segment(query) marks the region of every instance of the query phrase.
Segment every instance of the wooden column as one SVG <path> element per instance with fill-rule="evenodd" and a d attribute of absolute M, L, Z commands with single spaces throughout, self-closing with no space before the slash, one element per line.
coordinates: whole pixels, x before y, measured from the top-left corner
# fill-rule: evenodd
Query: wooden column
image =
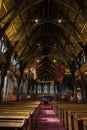
<path fill-rule="evenodd" d="M 76 92 L 77 94 L 76 88 L 76 84 L 75 71 L 74 63 L 70 63 L 68 60 L 67 62 L 70 69 L 71 75 L 73 86 L 74 98 L 75 102 L 77 99 Z"/>
<path fill-rule="evenodd" d="M 36 83 L 36 96 L 37 94 L 37 89 L 38 83 Z"/>
<path fill-rule="evenodd" d="M 74 96 L 74 100 L 77 101 L 77 90 L 75 89 L 77 89 L 76 85 L 76 81 L 74 73 L 72 72 L 71 74 L 73 85 Z"/>
<path fill-rule="evenodd" d="M 22 77 L 21 79 L 21 75 L 19 76 L 17 76 L 17 81 L 18 85 L 17 92 L 17 96 L 16 101 L 19 101 L 19 92 L 21 81 Z"/>
<path fill-rule="evenodd" d="M 41 84 L 41 95 L 45 94 L 44 93 L 43 88 L 43 84 Z"/>
<path fill-rule="evenodd" d="M 32 96 L 34 85 L 34 80 L 32 76 L 31 80 L 30 91 L 30 95 Z"/>
<path fill-rule="evenodd" d="M 54 94 L 56 94 L 56 90 L 55 81 L 54 84 Z"/>
<path fill-rule="evenodd" d="M 31 97 L 32 95 L 32 84 L 30 87 L 30 93 L 29 91 Z"/>
<path fill-rule="evenodd" d="M 2 76 L 0 89 L 0 102 L 2 102 L 2 90 L 4 86 L 4 80 L 5 76 L 7 73 L 7 69 L 6 65 L 2 64 L 1 69 L 1 74 Z"/>
<path fill-rule="evenodd" d="M 17 99 L 15 100 L 19 101 L 19 91 L 21 82 L 23 75 L 24 70 L 26 66 L 26 62 L 22 63 L 22 61 L 20 61 L 20 77 L 19 75 L 17 82 L 18 80 L 18 88 L 17 95 Z"/>
<path fill-rule="evenodd" d="M 81 76 L 81 88 L 82 92 L 81 90 L 82 94 L 82 97 L 85 102 L 86 100 L 86 89 L 85 80 L 82 74 Z"/>
<path fill-rule="evenodd" d="M 50 95 L 50 83 L 48 83 L 47 87 L 48 85 L 48 95 Z"/>

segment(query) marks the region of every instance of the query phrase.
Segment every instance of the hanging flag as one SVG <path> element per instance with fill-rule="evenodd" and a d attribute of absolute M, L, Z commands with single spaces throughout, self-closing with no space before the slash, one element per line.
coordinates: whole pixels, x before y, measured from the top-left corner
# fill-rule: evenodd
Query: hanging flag
<path fill-rule="evenodd" d="M 65 70 L 64 70 L 63 66 L 57 66 L 57 78 L 60 83 L 62 83 L 64 79 L 65 74 Z"/>

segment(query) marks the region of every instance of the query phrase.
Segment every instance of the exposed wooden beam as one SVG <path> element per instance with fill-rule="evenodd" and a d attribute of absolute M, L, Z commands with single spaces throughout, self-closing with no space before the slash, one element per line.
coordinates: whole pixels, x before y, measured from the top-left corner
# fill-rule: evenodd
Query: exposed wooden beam
<path fill-rule="evenodd" d="M 26 33 L 25 30 L 28 24 L 29 25 L 30 24 L 32 20 L 36 20 L 34 18 L 36 17 L 37 13 L 41 11 L 41 8 L 42 10 L 44 6 L 42 5 L 41 4 L 40 8 L 37 9 L 32 16 L 30 16 L 28 20 L 25 22 L 23 22 L 23 26 L 21 23 L 21 25 L 16 31 L 15 35 L 13 35 L 13 37 L 11 39 L 12 42 L 14 38 L 19 34 L 22 36 L 21 37 L 21 41 L 24 36 L 25 38 Z M 20 33 L 21 33 L 22 34 L 20 34 Z"/>
<path fill-rule="evenodd" d="M 0 0 L 0 9 L 1 11 L 2 4 L 2 0 Z"/>
<path fill-rule="evenodd" d="M 64 5 L 65 6 L 73 11 L 78 14 L 81 14 L 87 21 L 87 17 L 85 17 L 85 14 L 80 10 L 81 11 L 74 9 L 76 8 L 74 8 L 69 4 L 64 1 L 58 0 L 54 0 L 60 4 Z M 82 9 L 82 5 L 81 3 L 81 7 Z M 78 1 L 80 0 L 75 0 Z M 77 1 L 77 3 L 78 3 L 78 2 Z"/>
<path fill-rule="evenodd" d="M 24 44 L 20 45 L 19 47 L 19 44 L 21 44 L 20 41 L 17 47 L 16 48 L 16 53 L 18 53 L 21 49 L 22 47 L 23 49 Z"/>
<path fill-rule="evenodd" d="M 19 8 L 23 2 L 20 2 L 22 3 L 16 6 L 16 11 L 14 10 L 12 15 L 11 15 L 9 19 L 3 27 L 2 29 L 1 27 L 0 34 L 0 40 L 1 38 L 5 33 L 5 32 L 10 25 L 12 20 L 17 16 L 19 12 Z"/>
<path fill-rule="evenodd" d="M 0 22 L 7 16 L 14 10 L 15 10 L 16 6 L 15 4 L 11 9 L 10 9 L 1 17 L 0 18 Z M 5 4 L 3 3 L 5 9 L 7 10 Z"/>
<path fill-rule="evenodd" d="M 20 4 L 18 1 L 18 6 L 17 4 L 15 11 L 14 9 L 13 13 L 9 19 L 4 26 L 0 31 L 0 40 L 1 38 L 2 37 L 9 26 L 14 18 L 21 13 L 20 12 L 20 11 L 25 11 L 27 8 L 30 8 L 35 5 L 43 1 L 44 0 L 39 0 L 36 2 L 34 2 L 27 6 L 25 5 L 24 7 L 23 5 L 23 10 L 22 9 L 22 7 L 20 10 L 19 8 L 23 3 L 25 1 L 20 1 Z"/>
<path fill-rule="evenodd" d="M 82 11 L 86 13 L 86 17 L 87 15 L 87 1 L 85 0 L 86 1 L 82 0 L 75 0 L 79 7 L 80 7 Z"/>
<path fill-rule="evenodd" d="M 45 36 L 57 36 L 60 37 L 60 35 L 58 33 L 50 33 L 48 32 L 48 33 L 34 33 L 34 34 L 32 33 L 32 35 L 31 36 L 32 38 L 39 37 L 39 36 L 42 37 L 42 36 L 45 37 Z M 59 35 L 59 36 L 58 35 Z"/>
<path fill-rule="evenodd" d="M 85 42 L 86 40 L 81 33 L 79 29 L 78 31 L 78 28 L 74 25 L 72 21 L 69 20 L 67 16 L 63 13 L 63 11 L 58 9 L 58 7 L 55 2 L 55 7 L 56 9 L 60 15 L 62 17 L 66 20 L 69 27 L 69 29 L 70 27 L 72 32 L 73 32 L 75 39 L 79 39 L 78 37 L 79 35 L 81 39 L 82 38 Z"/>
<path fill-rule="evenodd" d="M 20 56 L 20 59 L 22 57 L 27 47 L 27 44 L 25 44 L 24 48 Z"/>
<path fill-rule="evenodd" d="M 43 2 L 43 0 L 38 0 L 34 2 L 33 1 L 30 5 L 26 5 L 23 9 L 23 13 L 24 12 L 30 8 L 39 4 Z"/>

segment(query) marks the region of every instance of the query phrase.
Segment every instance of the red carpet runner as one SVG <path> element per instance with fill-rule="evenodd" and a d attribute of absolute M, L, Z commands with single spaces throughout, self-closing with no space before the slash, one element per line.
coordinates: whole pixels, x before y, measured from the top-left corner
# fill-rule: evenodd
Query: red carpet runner
<path fill-rule="evenodd" d="M 62 126 L 60 122 L 56 116 L 52 108 L 52 105 L 47 105 L 49 104 L 45 105 L 41 105 L 40 111 L 37 121 L 35 128 L 36 126 L 35 130 L 65 130 Z"/>

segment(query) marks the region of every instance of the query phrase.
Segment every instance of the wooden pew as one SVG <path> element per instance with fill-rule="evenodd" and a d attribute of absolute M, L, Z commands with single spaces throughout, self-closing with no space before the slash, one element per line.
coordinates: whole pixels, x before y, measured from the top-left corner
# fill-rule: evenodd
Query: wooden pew
<path fill-rule="evenodd" d="M 23 114 L 19 113 L 21 114 L 16 113 L 18 114 L 14 113 L 15 114 L 9 113 L 0 113 L 0 120 L 4 120 L 2 121 L 6 120 L 10 121 L 8 120 L 14 120 L 12 121 L 17 120 L 25 120 L 25 124 L 27 125 L 25 125 L 27 129 L 25 130 L 28 130 L 28 127 L 30 130 L 30 116 L 28 115 Z"/>
<path fill-rule="evenodd" d="M 87 130 L 87 120 L 83 120 L 83 124 L 84 130 Z"/>
<path fill-rule="evenodd" d="M 87 117 L 86 119 L 87 113 L 87 104 L 82 104 L 84 103 L 80 104 L 76 103 L 71 104 L 73 103 L 58 103 L 60 104 L 55 103 L 56 105 L 55 104 L 56 108 L 56 112 L 59 112 L 57 114 L 61 121 L 65 127 L 65 128 L 69 130 L 73 130 L 73 126 L 74 124 L 74 130 L 79 130 L 78 127 L 78 122 L 80 118 L 80 121 L 82 118 L 83 122 L 84 130 L 85 130 L 85 128 L 87 125 L 87 120 L 86 122 Z M 82 114 L 80 116 L 82 117 L 78 118 L 80 117 L 77 118 L 78 120 L 75 120 L 74 118 L 76 117 L 74 115 L 76 114 Z M 73 125 L 72 122 L 72 116 L 73 117 L 73 121 L 74 123 Z M 67 125 L 68 123 L 68 127 Z"/>
<path fill-rule="evenodd" d="M 22 130 L 26 130 L 25 121 L 23 120 L 0 120 L 0 129 L 3 130 L 7 129 L 8 128 L 10 130 L 14 130 L 12 129 L 17 130 L 20 128 Z"/>
<path fill-rule="evenodd" d="M 73 115 L 74 123 L 74 130 L 81 130 L 81 129 L 84 130 L 85 130 L 85 128 L 87 125 L 87 113 L 77 113 Z M 81 124 L 82 122 L 82 128 L 80 129 L 79 124 L 79 120 Z"/>
<path fill-rule="evenodd" d="M 1 104 L 0 109 L 0 119 L 5 119 L 3 120 L 9 119 L 7 120 L 12 119 L 12 120 L 17 119 L 17 120 L 20 119 L 24 119 L 22 118 L 29 119 L 29 124 L 31 125 L 26 128 L 29 130 L 31 127 L 33 129 L 34 128 L 34 124 L 36 120 L 36 116 L 39 104 L 41 103 L 39 102 L 36 103 L 35 101 L 36 105 L 32 103 L 26 103 L 28 102 L 24 103 L 20 102 L 22 103 L 16 103 L 12 104 L 14 103 L 9 104 L 11 103 L 7 104 Z M 29 117 L 25 117 L 25 116 L 29 115 L 31 115 Z"/>
<path fill-rule="evenodd" d="M 84 110 L 84 109 L 80 110 L 79 109 L 78 110 L 70 110 L 68 111 L 68 128 L 69 130 L 73 130 L 72 126 L 73 127 L 73 124 L 72 123 L 74 122 L 74 116 L 75 114 L 82 114 L 84 116 L 87 115 L 87 110 Z M 67 123 L 67 122 L 66 122 Z M 66 125 L 67 125 L 67 124 Z"/>
<path fill-rule="evenodd" d="M 30 104 L 32 105 L 28 104 L 30 106 L 27 106 L 27 104 L 21 103 L 19 105 L 17 104 L 12 104 L 14 105 L 10 104 L 6 105 L 8 104 L 2 104 L 2 106 L 0 106 L 0 116 L 1 114 L 0 118 L 3 119 L 1 118 L 5 119 L 9 119 L 7 120 L 12 119 L 12 120 L 16 119 L 20 119 L 24 118 L 28 119 L 28 118 L 24 116 L 26 115 L 27 117 L 27 114 L 30 115 L 28 114 L 32 115 L 34 115 L 32 114 L 36 111 L 35 110 L 38 106 L 39 105 L 34 105 Z M 27 129 L 29 130 L 29 128 L 31 128 L 33 124 L 34 125 L 33 121 L 32 123 L 33 120 L 32 119 L 31 123 L 32 124 L 31 127 L 30 127 Z M 24 106 L 25 107 L 22 106 L 23 104 Z M 3 116 L 4 114 L 4 118 Z M 21 106 L 23 107 L 20 107 Z"/>
<path fill-rule="evenodd" d="M 0 111 L 4 111 L 7 110 L 7 112 L 10 111 L 14 111 L 15 113 L 15 111 L 19 113 L 20 112 L 24 113 L 22 112 L 29 112 L 27 113 L 31 114 L 31 119 L 33 123 L 35 123 L 38 115 L 37 116 L 38 111 L 37 113 L 38 109 L 38 108 L 32 105 L 33 106 L 25 107 L 8 107 L 8 106 L 4 108 L 5 107 L 0 108 Z"/>
<path fill-rule="evenodd" d="M 73 118 L 74 114 L 82 114 L 83 116 L 87 115 L 87 108 L 82 108 L 84 109 L 80 108 L 71 108 L 73 109 L 69 108 L 69 110 L 66 110 L 65 108 L 64 113 L 64 125 L 67 130 L 68 127 L 69 130 L 73 130 L 73 124 L 71 124 L 75 121 L 74 120 Z M 67 127 L 67 125 L 68 125 L 68 126 Z"/>

